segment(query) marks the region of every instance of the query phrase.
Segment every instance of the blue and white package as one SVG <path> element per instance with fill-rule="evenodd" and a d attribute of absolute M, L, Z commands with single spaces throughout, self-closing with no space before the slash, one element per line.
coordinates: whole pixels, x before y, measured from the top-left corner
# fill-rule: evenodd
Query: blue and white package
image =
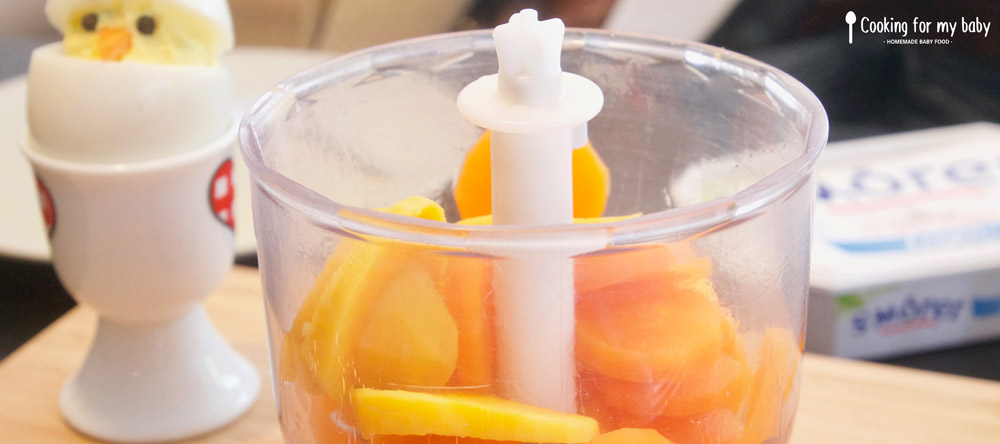
<path fill-rule="evenodd" d="M 820 160 L 816 175 L 817 184 L 807 342 L 807 350 L 854 358 L 880 358 L 1000 337 L 1000 124 L 978 123 L 832 144 Z"/>

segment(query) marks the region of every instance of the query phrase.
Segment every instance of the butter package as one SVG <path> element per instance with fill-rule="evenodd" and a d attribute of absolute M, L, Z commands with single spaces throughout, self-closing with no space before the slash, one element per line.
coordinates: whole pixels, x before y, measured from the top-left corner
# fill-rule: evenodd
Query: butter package
<path fill-rule="evenodd" d="M 807 345 L 810 351 L 855 358 L 880 358 L 958 345 L 1000 337 L 1000 124 L 978 123 L 832 144 L 818 164 Z"/>

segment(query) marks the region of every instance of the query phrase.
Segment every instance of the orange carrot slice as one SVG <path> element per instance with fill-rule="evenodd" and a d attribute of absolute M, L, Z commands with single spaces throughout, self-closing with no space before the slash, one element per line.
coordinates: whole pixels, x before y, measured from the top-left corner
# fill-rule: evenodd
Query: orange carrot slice
<path fill-rule="evenodd" d="M 512 441 L 503 441 L 487 440 L 475 438 L 437 435 L 375 435 L 370 442 L 372 444 L 519 444 L 518 442 Z"/>
<path fill-rule="evenodd" d="M 714 410 L 690 416 L 670 417 L 656 416 L 624 412 L 606 404 L 598 397 L 588 397 L 587 379 L 581 379 L 583 387 L 581 401 L 586 414 L 598 420 L 602 430 L 612 430 L 622 428 L 652 429 L 676 444 L 699 444 L 703 443 L 722 444 L 750 444 L 750 441 L 743 441 L 744 425 L 742 415 L 729 409 Z"/>
<path fill-rule="evenodd" d="M 666 437 L 679 444 L 697 444 L 702 443 L 725 444 L 741 444 L 745 443 L 762 444 L 758 441 L 745 441 L 743 424 L 740 415 L 728 409 L 721 409 L 697 415 L 685 417 L 659 418 L 654 423 L 656 428 Z"/>
<path fill-rule="evenodd" d="M 491 214 L 491 189 L 490 132 L 486 131 L 469 150 L 458 175 L 453 190 L 453 195 L 460 214 L 463 219 Z M 607 167 L 589 142 L 585 146 L 574 149 L 572 158 L 573 172 L 574 216 L 579 218 L 596 217 L 601 215 L 605 208 L 610 190 L 610 174 Z"/>
<path fill-rule="evenodd" d="M 295 435 L 307 442 L 324 443 L 353 443 L 357 442 L 353 428 L 346 423 L 353 423 L 352 413 L 349 409 L 345 411 L 339 401 L 331 399 L 323 393 L 310 393 L 306 391 L 303 385 L 294 383 L 280 383 L 280 389 L 278 393 L 278 399 L 281 423 L 290 427 Z"/>
<path fill-rule="evenodd" d="M 613 378 L 597 379 L 595 385 L 608 404 L 630 413 L 641 415 L 666 416 L 688 416 L 722 408 L 737 410 L 747 392 L 751 375 L 745 359 L 724 354 L 712 364 L 704 368 L 690 368 L 686 374 L 681 374 L 674 378 L 638 383 Z"/>
<path fill-rule="evenodd" d="M 491 214 L 491 165 L 490 132 L 486 130 L 468 151 L 461 167 L 453 188 L 453 196 L 462 219 L 476 217 Z"/>
<path fill-rule="evenodd" d="M 455 322 L 458 332 L 458 359 L 456 369 L 448 385 L 455 387 L 478 388 L 488 389 L 494 382 L 495 369 L 494 356 L 495 345 L 493 320 L 492 264 L 486 259 L 467 257 L 443 256 L 445 262 L 442 275 L 438 280 L 438 287 Z"/>
<path fill-rule="evenodd" d="M 751 369 L 737 332 L 736 321 L 727 313 L 723 312 L 720 328 L 722 336 L 722 353 L 718 360 L 703 368 L 691 368 L 673 378 L 643 382 L 634 382 L 598 376 L 594 378 L 594 388 L 607 404 L 627 412 L 645 416 L 687 416 L 723 408 L 737 411 L 749 390 Z"/>
<path fill-rule="evenodd" d="M 316 443 L 349 443 L 354 441 L 353 431 L 345 425 L 348 419 L 343 417 L 350 412 L 343 409 L 340 402 L 336 402 L 324 394 L 317 394 L 309 396 L 309 426 Z"/>
<path fill-rule="evenodd" d="M 582 363 L 606 376 L 633 382 L 643 382 L 673 378 L 694 368 L 704 368 L 720 357 L 723 343 L 722 313 L 716 301 L 693 289 L 664 287 L 657 276 L 646 276 L 635 281 L 608 287 L 597 296 L 581 297 L 577 305 L 576 353 Z"/>
<path fill-rule="evenodd" d="M 711 261 L 707 258 L 698 258 L 688 242 L 677 243 L 635 247 L 631 249 L 622 248 L 588 256 L 582 256 L 575 259 L 575 289 L 580 294 L 591 293 L 613 285 L 636 281 L 646 275 L 660 275 L 660 285 L 680 286 L 708 277 L 711 273 Z"/>
<path fill-rule="evenodd" d="M 572 155 L 574 208 L 574 217 L 581 218 L 591 218 L 601 216 L 605 209 L 610 191 L 610 171 L 598 154 L 589 140 L 587 144 L 574 150 Z"/>
<path fill-rule="evenodd" d="M 801 349 L 791 330 L 771 327 L 766 330 L 758 352 L 758 367 L 753 375 L 749 395 L 749 402 L 746 412 L 746 433 L 745 442 L 752 443 L 762 442 L 780 434 L 782 430 L 783 411 L 793 386 L 795 373 L 801 354 Z"/>
<path fill-rule="evenodd" d="M 599 435 L 590 444 L 673 444 L 671 441 L 663 437 L 660 433 L 653 429 L 626 428 L 623 428 Z"/>

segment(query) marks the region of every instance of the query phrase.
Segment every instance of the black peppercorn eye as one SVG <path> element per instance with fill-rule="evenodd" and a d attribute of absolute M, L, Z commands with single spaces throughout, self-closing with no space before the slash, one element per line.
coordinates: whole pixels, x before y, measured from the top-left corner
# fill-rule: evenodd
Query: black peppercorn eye
<path fill-rule="evenodd" d="M 98 16 L 94 13 L 88 13 L 82 17 L 81 21 L 81 25 L 84 30 L 90 32 L 95 31 L 97 26 L 98 20 Z"/>
<path fill-rule="evenodd" d="M 145 35 L 150 35 L 154 33 L 156 28 L 156 23 L 155 19 L 147 15 L 143 15 L 137 20 L 136 25 L 136 29 L 141 33 Z"/>

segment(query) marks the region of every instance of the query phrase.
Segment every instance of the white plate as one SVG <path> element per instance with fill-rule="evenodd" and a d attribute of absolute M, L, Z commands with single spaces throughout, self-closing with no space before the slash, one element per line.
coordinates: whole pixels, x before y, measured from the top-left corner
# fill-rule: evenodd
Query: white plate
<path fill-rule="evenodd" d="M 25 131 L 25 77 L 21 76 L 0 82 L 0 221 L 0 255 L 38 261 L 48 261 L 50 256 L 48 241 L 45 235 L 30 165 L 20 152 L 19 139 Z M 238 119 L 255 100 L 277 82 L 293 74 L 333 57 L 332 53 L 293 49 L 238 48 L 224 56 L 223 62 L 232 72 L 234 88 L 234 114 Z M 239 256 L 256 253 L 256 241 L 254 236 L 249 192 L 250 188 L 248 173 L 236 146 L 234 172 L 235 202 L 237 214 L 235 250 Z"/>

